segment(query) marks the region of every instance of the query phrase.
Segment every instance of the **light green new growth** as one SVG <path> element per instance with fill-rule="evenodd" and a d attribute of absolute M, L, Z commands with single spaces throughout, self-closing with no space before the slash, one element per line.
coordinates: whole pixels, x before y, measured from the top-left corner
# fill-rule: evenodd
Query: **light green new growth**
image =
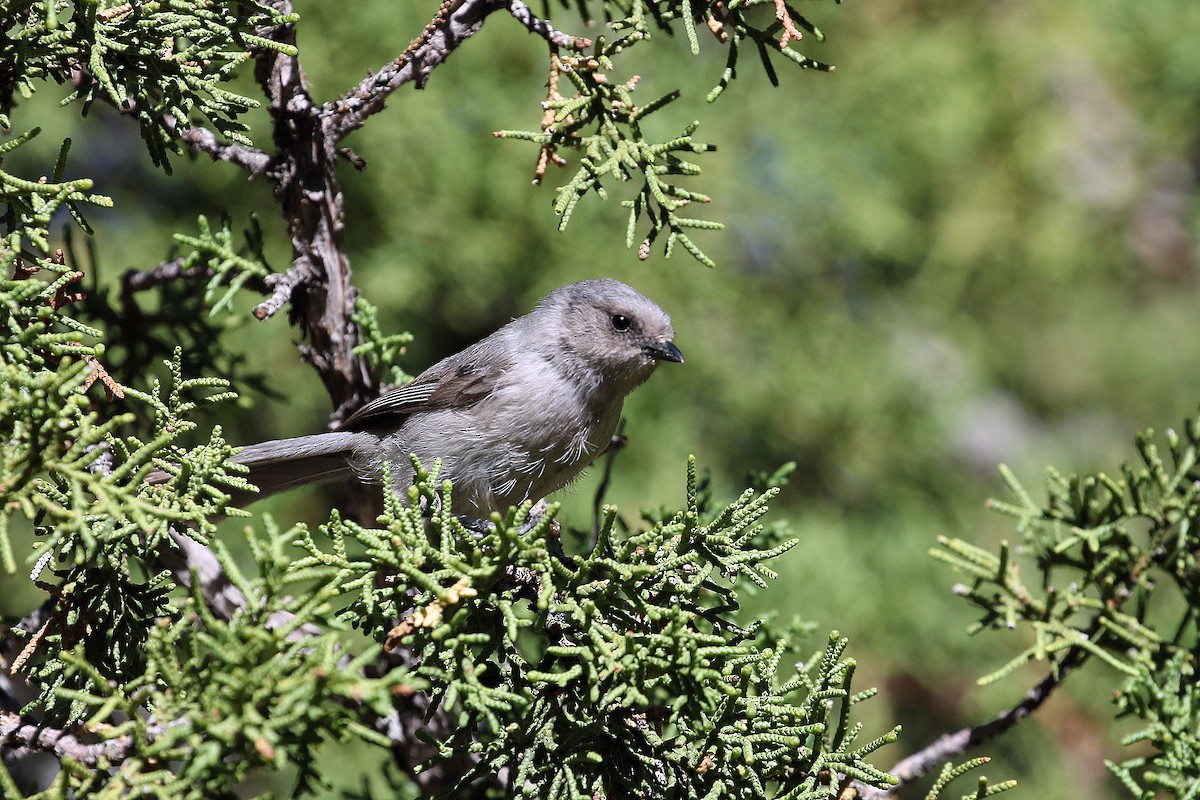
<path fill-rule="evenodd" d="M 378 321 L 376 307 L 361 296 L 355 297 L 355 312 L 350 319 L 358 326 L 362 342 L 351 351 L 356 355 L 365 355 L 373 372 L 383 385 L 398 386 L 405 384 L 413 378 L 401 368 L 399 361 L 413 337 L 410 333 L 383 334 Z"/>
<path fill-rule="evenodd" d="M 295 767 L 302 789 L 317 779 L 313 761 L 317 748 L 326 742 L 359 739 L 386 746 L 386 738 L 364 725 L 347 709 L 384 708 L 406 678 L 400 670 L 375 679 L 362 676 L 363 667 L 377 657 L 379 648 L 368 646 L 351 659 L 341 645 L 342 635 L 328 617 L 328 597 L 316 592 L 301 600 L 271 593 L 281 571 L 280 550 L 297 532 L 270 529 L 268 539 L 250 538 L 260 575 L 246 577 L 219 544 L 218 559 L 248 602 L 227 621 L 214 615 L 198 592 L 157 610 L 163 615 L 136 644 L 142 656 L 141 667 L 119 683 L 80 646 L 62 653 L 61 685 L 53 690 L 56 701 L 70 702 L 87 728 L 98 732 L 96 739 L 113 747 L 94 763 L 66 763 L 55 784 L 37 797 L 78 796 L 98 797 L 209 798 L 230 796 L 230 788 L 254 769 Z M 318 617 L 331 624 L 324 633 L 297 635 L 302 623 Z"/>
<path fill-rule="evenodd" d="M 990 757 L 980 757 L 969 760 L 958 765 L 950 763 L 945 764 L 926 796 L 926 800 L 938 800 L 948 785 L 955 780 L 969 773 L 990 762 Z M 985 776 L 978 776 L 975 791 L 961 796 L 962 800 L 979 800 L 996 795 L 1016 787 L 1017 782 L 1013 780 L 1004 781 L 996 784 L 991 784 Z"/>
<path fill-rule="evenodd" d="M 92 181 L 86 178 L 64 181 L 63 176 L 71 143 L 69 139 L 63 142 L 58 159 L 51 174 L 35 180 L 22 179 L 3 170 L 5 157 L 38 135 L 41 129 L 35 128 L 0 144 L 0 201 L 5 207 L 2 219 L 5 227 L 3 238 L 0 242 L 0 271 L 7 275 L 22 259 L 29 265 L 35 264 L 49 265 L 50 238 L 49 227 L 55 214 L 65 207 L 76 224 L 86 231 L 91 231 L 81 212 L 81 204 L 112 207 L 111 199 L 103 195 L 90 193 Z"/>

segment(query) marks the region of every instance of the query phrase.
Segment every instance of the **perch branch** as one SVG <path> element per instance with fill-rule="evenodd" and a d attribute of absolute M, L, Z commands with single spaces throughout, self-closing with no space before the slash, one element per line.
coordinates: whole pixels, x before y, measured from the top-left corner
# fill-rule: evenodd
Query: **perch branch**
<path fill-rule="evenodd" d="M 231 582 L 212 549 L 172 529 L 171 537 L 177 548 L 164 547 L 158 554 L 158 563 L 171 571 L 178 583 L 189 589 L 196 585 L 205 599 L 206 604 L 216 616 L 228 620 L 239 610 L 247 606 L 246 596 Z M 278 628 L 291 621 L 295 616 L 288 611 L 277 611 L 270 616 L 264 626 L 268 629 Z M 321 629 L 313 624 L 306 624 L 289 634 L 289 640 L 321 635 Z"/>
<path fill-rule="evenodd" d="M 593 524 L 589 552 L 595 548 L 599 535 L 603 508 L 605 499 L 610 483 L 617 455 L 622 449 L 628 445 L 628 437 L 624 436 L 625 420 L 622 418 L 615 432 L 605 453 L 605 461 L 601 480 L 593 499 Z"/>
<path fill-rule="evenodd" d="M 198 587 L 207 605 L 218 618 L 229 620 L 236 611 L 246 606 L 246 599 L 242 592 L 230 581 L 212 550 L 187 536 L 172 530 L 170 536 L 176 547 L 172 548 L 164 545 L 158 555 L 157 561 L 162 566 L 170 570 L 179 584 L 189 589 Z"/>

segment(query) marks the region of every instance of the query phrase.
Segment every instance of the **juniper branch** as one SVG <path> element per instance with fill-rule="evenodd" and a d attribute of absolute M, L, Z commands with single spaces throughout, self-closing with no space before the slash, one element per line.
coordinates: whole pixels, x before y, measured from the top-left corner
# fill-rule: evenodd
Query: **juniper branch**
<path fill-rule="evenodd" d="M 896 797 L 901 789 L 975 747 L 997 738 L 1018 724 L 1038 709 L 1063 682 L 1069 674 L 1086 662 L 1090 654 L 1085 649 L 1076 647 L 1070 650 L 1053 664 L 1049 672 L 1034 686 L 1028 690 L 1020 702 L 1004 711 L 988 722 L 962 728 L 954 732 L 944 734 L 928 745 L 897 763 L 888 772 L 900 781 L 895 786 L 882 789 L 855 783 L 854 787 L 862 800 L 883 800 Z"/>
<path fill-rule="evenodd" d="M 552 47 L 579 51 L 592 46 L 592 41 L 588 38 L 572 36 L 554 29 L 548 22 L 536 16 L 523 0 L 507 0 L 507 9 L 511 15 L 531 32 L 543 37 Z"/>
<path fill-rule="evenodd" d="M 114 740 L 89 745 L 80 742 L 78 738 L 60 729 L 40 726 L 24 722 L 17 714 L 0 712 L 0 752 L 6 762 L 17 760 L 38 752 L 49 752 L 60 757 L 67 756 L 81 763 L 95 766 L 102 758 L 112 763 L 122 761 L 128 748 L 128 741 Z"/>
<path fill-rule="evenodd" d="M 214 131 L 194 123 L 181 127 L 178 121 L 172 114 L 165 114 L 160 118 L 163 129 L 172 132 L 178 131 L 179 138 L 195 152 L 209 155 L 212 159 L 230 162 L 242 168 L 255 177 L 265 175 L 271 164 L 271 157 L 261 149 L 242 143 L 222 142 Z M 96 82 L 95 78 L 80 66 L 71 70 L 70 83 L 79 92 L 88 92 Z M 101 99 L 124 115 L 136 116 L 138 110 L 137 101 L 129 97 L 118 103 L 106 94 L 100 94 Z"/>
<path fill-rule="evenodd" d="M 236 118 L 238 114 L 255 105 L 254 101 L 225 92 L 218 101 L 204 97 L 203 77 L 190 85 L 186 76 L 182 81 L 192 93 L 178 98 L 152 97 L 141 92 L 121 90 L 123 79 L 114 77 L 106 60 L 111 53 L 128 53 L 127 42 L 111 42 L 103 32 L 98 32 L 89 52 L 74 53 L 64 65 L 47 65 L 47 74 L 57 74 L 75 89 L 74 97 L 90 102 L 97 98 L 115 108 L 122 114 L 138 118 L 154 161 L 169 171 L 165 148 L 173 148 L 172 139 L 177 139 L 197 152 L 206 153 L 215 159 L 230 161 L 254 175 L 264 174 L 271 163 L 269 156 L 251 144 L 242 134 L 246 129 Z M 145 19 L 129 5 L 107 10 L 105 22 L 108 26 L 124 24 L 126 30 L 134 30 Z M 247 37 L 250 52 L 269 50 L 273 46 L 268 36 Z M 205 115 L 218 126 L 217 133 L 188 119 L 194 109 Z M 222 28 L 211 15 L 200 14 L 210 26 L 206 30 L 210 37 Z M 242 19 L 261 18 L 260 9 L 242 9 Z M 148 13 L 163 15 L 159 22 L 172 16 L 171 10 L 158 8 Z M 194 65 L 187 65 L 193 68 L 182 73 L 195 79 Z M 163 58 L 160 63 L 178 67 L 170 58 Z M 212 61 L 204 63 L 206 69 L 215 69 L 218 65 Z M 217 134 L 222 134 L 232 141 L 222 143 Z M 212 38 L 205 38 L 205 47 L 212 44 Z M 168 49 L 173 48 L 174 42 L 168 38 Z M 227 18 L 223 22 L 230 25 L 234 20 Z"/>
<path fill-rule="evenodd" d="M 188 589 L 197 586 L 214 614 L 228 621 L 237 610 L 246 607 L 246 599 L 242 592 L 230 581 L 211 549 L 183 534 L 172 529 L 171 540 L 176 547 L 163 547 L 158 555 L 158 563 L 171 571 L 178 583 Z"/>
<path fill-rule="evenodd" d="M 604 466 L 601 479 L 594 496 L 593 505 L 593 517 L 592 532 L 589 550 L 593 549 L 598 538 L 604 509 L 604 502 L 611 480 L 616 458 L 620 451 L 628 445 L 628 439 L 624 434 L 625 421 L 622 419 L 604 455 Z"/>
<path fill-rule="evenodd" d="M 160 118 L 163 129 L 173 133 L 177 131 L 180 139 L 197 153 L 206 153 L 215 160 L 227 161 L 241 167 L 255 177 L 265 174 L 271 162 L 270 156 L 258 148 L 240 143 L 222 142 L 213 131 L 200 125 L 190 124 L 180 128 L 179 121 L 174 115 L 164 114 Z M 79 65 L 70 70 L 70 82 L 77 92 L 86 93 L 97 83 L 96 79 Z M 118 102 L 106 94 L 99 94 L 102 100 L 124 115 L 137 116 L 138 106 L 136 99 L 128 98 Z"/>
<path fill-rule="evenodd" d="M 433 18 L 396 59 L 365 79 L 337 100 L 325 104 L 323 111 L 334 139 L 338 141 L 363 125 L 368 117 L 383 109 L 386 98 L 394 91 L 407 83 L 415 81 L 417 88 L 423 88 L 432 70 L 445 61 L 457 47 L 480 30 L 486 17 L 505 6 L 498 0 L 444 0 Z"/>
<path fill-rule="evenodd" d="M 159 553 L 158 564 L 171 570 L 178 583 L 188 589 L 198 587 L 208 606 L 218 617 L 227 621 L 239 610 L 247 606 L 246 597 L 229 578 L 216 555 L 210 548 L 172 529 L 171 538 L 178 549 L 165 548 Z M 268 630 L 288 625 L 295 617 L 292 613 L 280 610 L 273 613 L 264 625 Z M 324 632 L 315 624 L 304 624 L 297 628 L 292 637 L 319 636 Z"/>
<path fill-rule="evenodd" d="M 121 276 L 122 298 L 129 298 L 133 295 L 176 280 L 186 280 L 207 279 L 211 277 L 211 270 L 204 267 L 184 269 L 185 258 L 180 257 L 159 264 L 152 268 L 144 270 L 130 269 Z"/>
<path fill-rule="evenodd" d="M 96 767 L 102 762 L 112 765 L 122 762 L 133 753 L 137 745 L 133 735 L 125 735 L 98 742 L 83 742 L 80 736 L 62 729 L 26 722 L 17 714 L 0 711 L 0 751 L 5 762 L 14 761 L 39 752 L 51 753 L 60 758 L 67 757 L 86 767 Z M 169 727 L 186 724 L 186 720 L 180 720 L 166 725 L 147 725 L 144 732 L 147 740 L 151 740 Z"/>

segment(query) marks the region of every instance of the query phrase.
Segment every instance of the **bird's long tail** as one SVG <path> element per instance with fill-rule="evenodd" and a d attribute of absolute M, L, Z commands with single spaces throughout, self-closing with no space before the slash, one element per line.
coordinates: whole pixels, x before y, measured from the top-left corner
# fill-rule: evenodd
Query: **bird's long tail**
<path fill-rule="evenodd" d="M 347 478 L 354 474 L 348 461 L 354 446 L 363 433 L 339 431 L 265 442 L 245 447 L 232 460 L 250 467 L 249 480 L 259 488 L 258 499 L 298 486 Z"/>
<path fill-rule="evenodd" d="M 355 474 L 349 462 L 355 446 L 366 434 L 356 432 L 336 431 L 287 439 L 275 440 L 246 446 L 230 460 L 251 468 L 247 480 L 259 488 L 258 493 L 233 491 L 230 505 L 240 507 L 282 491 L 300 486 L 348 478 Z M 162 472 L 155 472 L 146 479 L 151 483 L 164 483 L 170 476 Z"/>

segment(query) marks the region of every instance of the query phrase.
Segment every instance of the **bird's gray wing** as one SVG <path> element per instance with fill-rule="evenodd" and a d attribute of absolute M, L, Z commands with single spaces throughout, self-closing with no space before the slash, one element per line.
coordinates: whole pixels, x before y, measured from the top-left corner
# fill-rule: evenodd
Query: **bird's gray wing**
<path fill-rule="evenodd" d="M 482 352 L 474 359 L 470 349 L 432 367 L 408 384 L 389 392 L 359 408 L 339 426 L 338 430 L 355 431 L 397 427 L 411 414 L 440 409 L 465 408 L 479 401 L 491 393 L 506 366 L 484 356 Z"/>

